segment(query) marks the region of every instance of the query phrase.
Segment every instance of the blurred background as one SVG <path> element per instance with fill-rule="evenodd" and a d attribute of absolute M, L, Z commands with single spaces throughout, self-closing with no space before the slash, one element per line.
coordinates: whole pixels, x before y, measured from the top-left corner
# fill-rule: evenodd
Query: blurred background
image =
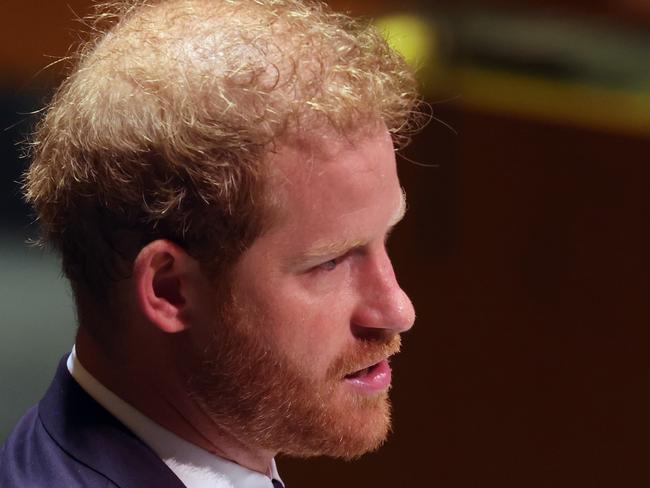
<path fill-rule="evenodd" d="M 279 460 L 288 487 L 362 486 L 383 487 L 633 487 L 650 485 L 650 407 L 649 342 L 650 220 L 650 2 L 646 0 L 436 0 L 331 0 L 333 8 L 374 18 L 389 39 L 417 68 L 424 96 L 431 108 L 432 121 L 405 152 L 399 168 L 411 205 L 406 219 L 392 237 L 391 249 L 400 282 L 412 297 L 419 315 L 416 326 L 405 338 L 404 353 L 395 360 L 394 433 L 382 449 L 351 464 L 329 460 Z M 4 0 L 0 38 L 0 440 L 26 408 L 40 398 L 60 357 L 72 347 L 75 320 L 70 293 L 54 256 L 24 244 L 37 233 L 16 183 L 25 166 L 20 145 L 38 118 L 34 113 L 46 102 L 65 72 L 66 62 L 57 63 L 80 38 L 81 18 L 91 10 L 89 0 Z"/>

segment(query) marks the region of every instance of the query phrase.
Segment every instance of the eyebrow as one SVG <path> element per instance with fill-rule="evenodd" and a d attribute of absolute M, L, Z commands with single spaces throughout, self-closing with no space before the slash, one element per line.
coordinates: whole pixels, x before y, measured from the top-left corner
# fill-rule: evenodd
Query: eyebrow
<path fill-rule="evenodd" d="M 322 245 L 317 245 L 304 253 L 300 257 L 300 262 L 304 262 L 308 263 L 314 261 L 318 261 L 327 257 L 332 257 L 339 256 L 351 250 L 358 249 L 364 245 L 367 241 L 360 239 L 342 239 L 344 240 L 333 242 L 329 242 Z M 399 207 L 396 213 L 389 222 L 389 226 L 385 236 L 387 236 L 391 233 L 392 229 L 402 220 L 407 211 L 406 194 L 402 187 Z"/>

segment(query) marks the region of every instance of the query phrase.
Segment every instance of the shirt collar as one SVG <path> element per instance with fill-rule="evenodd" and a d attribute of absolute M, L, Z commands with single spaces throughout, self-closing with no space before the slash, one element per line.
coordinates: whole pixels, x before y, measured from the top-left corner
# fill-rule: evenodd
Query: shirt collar
<path fill-rule="evenodd" d="M 89 373 L 80 362 L 74 347 L 67 361 L 67 367 L 74 379 L 91 397 L 120 421 L 149 446 L 188 488 L 273 488 L 271 478 L 280 480 L 274 459 L 272 461 L 268 476 L 217 456 L 181 438 L 157 424 L 110 391 Z"/>

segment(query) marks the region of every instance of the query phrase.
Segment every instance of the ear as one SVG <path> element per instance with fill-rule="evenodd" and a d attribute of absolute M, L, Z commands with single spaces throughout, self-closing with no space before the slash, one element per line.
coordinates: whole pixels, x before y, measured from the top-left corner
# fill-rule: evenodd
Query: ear
<path fill-rule="evenodd" d="M 190 311 L 194 298 L 192 294 L 194 282 L 200 279 L 200 267 L 197 261 L 189 255 L 180 247 L 170 241 L 161 239 L 153 241 L 141 249 L 134 261 L 133 268 L 133 278 L 139 309 L 150 322 L 163 332 L 170 333 L 182 332 L 190 327 Z"/>

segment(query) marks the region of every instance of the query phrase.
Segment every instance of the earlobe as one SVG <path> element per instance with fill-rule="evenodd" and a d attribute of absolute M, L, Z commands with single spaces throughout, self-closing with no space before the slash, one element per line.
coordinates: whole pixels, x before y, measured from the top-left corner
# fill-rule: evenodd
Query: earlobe
<path fill-rule="evenodd" d="M 188 306 L 187 293 L 188 286 L 187 281 L 191 275 L 191 257 L 181 248 L 168 240 L 157 240 L 150 243 L 141 250 L 134 261 L 133 268 L 133 277 L 138 307 L 149 322 L 162 331 L 168 333 L 181 332 L 189 327 L 186 310 Z"/>

